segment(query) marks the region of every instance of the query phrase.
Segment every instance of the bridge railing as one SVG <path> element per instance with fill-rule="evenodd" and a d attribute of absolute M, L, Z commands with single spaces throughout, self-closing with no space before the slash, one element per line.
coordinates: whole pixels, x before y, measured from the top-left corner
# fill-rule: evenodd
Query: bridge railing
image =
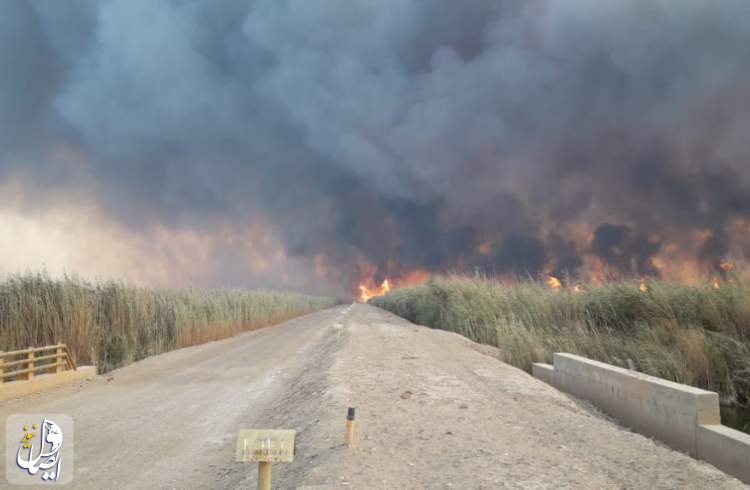
<path fill-rule="evenodd" d="M 18 380 L 32 380 L 35 375 L 59 373 L 68 370 L 76 371 L 77 367 L 66 344 L 57 344 L 52 346 L 35 347 L 19 350 L 4 352 L 0 351 L 0 384 Z"/>

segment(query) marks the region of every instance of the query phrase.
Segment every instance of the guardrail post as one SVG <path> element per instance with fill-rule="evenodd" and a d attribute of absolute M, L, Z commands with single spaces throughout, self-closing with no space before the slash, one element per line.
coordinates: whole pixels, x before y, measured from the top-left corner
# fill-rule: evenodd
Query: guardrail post
<path fill-rule="evenodd" d="M 57 357 L 54 358 L 54 361 L 57 365 L 54 370 L 55 373 L 63 372 L 66 366 L 60 365 L 60 361 L 67 361 L 67 357 L 64 351 L 63 347 L 59 346 L 56 350 Z"/>
<path fill-rule="evenodd" d="M 35 355 L 33 350 L 32 350 L 27 354 L 27 359 L 30 361 L 26 364 L 30 370 L 26 375 L 26 380 L 30 380 L 34 378 L 34 370 L 33 372 L 34 364 L 34 359 Z"/>

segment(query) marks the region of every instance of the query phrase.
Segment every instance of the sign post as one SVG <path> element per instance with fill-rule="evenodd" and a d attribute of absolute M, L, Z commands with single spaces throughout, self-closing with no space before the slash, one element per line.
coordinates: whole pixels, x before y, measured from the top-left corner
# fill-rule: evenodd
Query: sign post
<path fill-rule="evenodd" d="M 240 462 L 258 462 L 258 490 L 271 490 L 272 462 L 292 462 L 295 451 L 295 430 L 262 430 L 240 429 L 236 448 L 235 461 Z"/>
<path fill-rule="evenodd" d="M 272 476 L 272 462 L 259 462 L 258 469 L 258 490 L 271 490 Z"/>

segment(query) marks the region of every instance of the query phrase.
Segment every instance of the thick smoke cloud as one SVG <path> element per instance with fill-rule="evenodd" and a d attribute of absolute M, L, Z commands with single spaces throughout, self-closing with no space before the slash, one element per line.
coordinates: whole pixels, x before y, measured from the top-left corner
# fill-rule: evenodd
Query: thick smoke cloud
<path fill-rule="evenodd" d="M 267 222 L 288 255 L 315 267 L 324 284 L 349 288 L 372 264 L 378 279 L 395 270 L 472 268 L 510 274 L 583 273 L 591 256 L 620 274 L 660 275 L 653 259 L 663 252 L 711 264 L 730 254 L 750 253 L 741 232 L 750 218 L 750 166 L 747 160 L 750 117 L 750 5 L 745 1 L 593 1 L 401 0 L 85 1 L 71 2 L 0 2 L 0 178 L 29 182 L 23 210 L 55 205 L 40 189 L 57 189 L 57 199 L 79 199 L 82 193 L 110 219 L 143 236 L 160 227 L 213 235 L 230 229 L 239 236 L 248 223 Z M 231 264 L 242 259 L 242 243 L 213 251 L 214 283 L 236 282 Z"/>

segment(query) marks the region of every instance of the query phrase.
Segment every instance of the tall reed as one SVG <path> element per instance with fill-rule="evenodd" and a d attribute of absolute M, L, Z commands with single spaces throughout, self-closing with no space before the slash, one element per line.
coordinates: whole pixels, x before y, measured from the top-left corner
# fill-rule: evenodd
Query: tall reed
<path fill-rule="evenodd" d="M 581 293 L 570 289 L 554 290 L 536 281 L 523 281 L 510 285 L 492 279 L 479 277 L 446 276 L 433 278 L 428 284 L 395 290 L 370 302 L 419 324 L 457 332 L 479 342 L 499 347 L 504 360 L 528 371 L 534 361 L 550 362 L 553 352 L 569 352 L 683 383 L 720 392 L 725 401 L 747 403 L 750 399 L 750 287 L 738 280 L 732 280 L 715 289 L 709 284 L 694 286 L 648 281 L 641 292 L 638 282 L 627 281 L 588 286 Z"/>
<path fill-rule="evenodd" d="M 222 338 L 282 321 L 333 305 L 334 299 L 260 290 L 197 290 L 189 289 L 157 290 L 129 286 L 120 282 L 90 282 L 75 276 L 53 279 L 42 273 L 11 276 L 0 282 L 0 349 L 5 351 L 62 342 L 67 344 L 80 364 L 96 364 L 99 371 L 104 372 L 154 354 Z"/>

